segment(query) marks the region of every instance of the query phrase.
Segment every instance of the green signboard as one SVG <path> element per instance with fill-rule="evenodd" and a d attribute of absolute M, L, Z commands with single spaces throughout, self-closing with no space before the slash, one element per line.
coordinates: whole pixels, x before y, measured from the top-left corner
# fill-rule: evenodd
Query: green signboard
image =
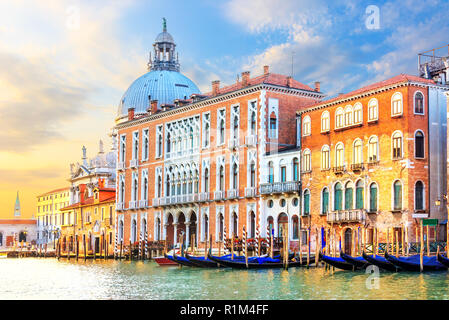
<path fill-rule="evenodd" d="M 423 226 L 437 226 L 438 223 L 438 219 L 423 219 Z"/>

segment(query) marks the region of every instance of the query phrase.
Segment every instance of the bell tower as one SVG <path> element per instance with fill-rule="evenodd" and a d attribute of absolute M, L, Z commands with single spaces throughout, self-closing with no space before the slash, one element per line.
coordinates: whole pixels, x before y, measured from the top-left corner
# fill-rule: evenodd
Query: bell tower
<path fill-rule="evenodd" d="M 19 193 L 17 190 L 17 194 L 14 210 L 14 217 L 20 217 L 21 215 L 20 203 L 19 198 Z"/>

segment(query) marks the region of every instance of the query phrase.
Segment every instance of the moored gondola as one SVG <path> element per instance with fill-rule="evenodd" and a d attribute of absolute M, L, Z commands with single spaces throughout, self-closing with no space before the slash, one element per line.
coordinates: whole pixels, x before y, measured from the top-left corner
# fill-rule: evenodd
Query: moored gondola
<path fill-rule="evenodd" d="M 187 253 L 186 254 L 185 258 L 193 264 L 198 267 L 205 268 L 214 268 L 223 267 L 214 261 L 204 257 L 200 257 L 192 256 Z"/>
<path fill-rule="evenodd" d="M 397 257 L 390 255 L 386 251 L 385 258 L 392 263 L 397 266 L 398 266 L 404 270 L 409 271 L 420 272 L 420 256 L 419 254 L 408 257 Z M 438 261 L 436 256 L 431 257 L 427 256 L 423 256 L 423 271 L 442 271 L 447 270 L 448 267 L 442 264 Z"/>
<path fill-rule="evenodd" d="M 342 252 L 340 252 L 340 257 L 347 262 L 354 266 L 358 269 L 364 269 L 370 264 L 362 257 L 353 257 Z"/>
<path fill-rule="evenodd" d="M 239 269 L 270 269 L 283 268 L 284 264 L 281 259 L 275 259 L 268 257 L 250 257 L 253 259 L 249 259 L 247 264 L 244 260 L 236 260 L 222 259 L 219 257 L 215 257 L 209 254 L 208 258 L 226 267 L 234 268 Z M 297 267 L 301 266 L 301 261 L 289 261 L 286 267 Z M 311 259 L 310 262 L 314 262 L 314 259 Z"/>
<path fill-rule="evenodd" d="M 446 257 L 445 257 L 438 253 L 437 256 L 437 258 L 438 262 L 449 268 L 449 259 Z"/>
<path fill-rule="evenodd" d="M 393 264 L 384 257 L 377 255 L 369 255 L 364 252 L 363 251 L 362 255 L 365 260 L 369 262 L 369 264 L 375 265 L 384 270 L 391 271 L 395 272 L 400 271 L 400 267 L 397 266 Z"/>
<path fill-rule="evenodd" d="M 182 266 L 195 267 L 195 265 L 190 262 L 184 257 L 181 256 L 173 255 L 164 254 L 165 257 L 170 260 L 173 261 Z"/>
<path fill-rule="evenodd" d="M 330 265 L 339 269 L 353 271 L 358 269 L 356 266 L 348 262 L 340 257 L 332 257 L 324 255 L 320 252 L 319 255 L 320 260 L 321 260 Z"/>

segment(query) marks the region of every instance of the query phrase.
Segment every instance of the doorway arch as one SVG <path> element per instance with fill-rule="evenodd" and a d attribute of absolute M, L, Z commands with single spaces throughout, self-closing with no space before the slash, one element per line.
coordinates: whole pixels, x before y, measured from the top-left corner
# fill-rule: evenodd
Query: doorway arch
<path fill-rule="evenodd" d="M 278 217 L 278 237 L 282 238 L 288 231 L 288 217 L 286 213 L 281 213 Z"/>
<path fill-rule="evenodd" d="M 351 255 L 352 243 L 352 230 L 351 228 L 347 228 L 344 232 L 344 253 L 350 255 Z"/>
<path fill-rule="evenodd" d="M 166 231 L 166 241 L 169 246 L 172 245 L 173 245 L 174 233 L 173 217 L 171 213 L 169 213 L 167 218 Z"/>

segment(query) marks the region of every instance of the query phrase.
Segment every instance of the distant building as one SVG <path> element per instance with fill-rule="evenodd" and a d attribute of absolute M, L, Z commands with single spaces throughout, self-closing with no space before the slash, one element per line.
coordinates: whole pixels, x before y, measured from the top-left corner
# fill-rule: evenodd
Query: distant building
<path fill-rule="evenodd" d="M 36 216 L 37 220 L 37 244 L 42 247 L 45 244 L 51 244 L 53 248 L 59 236 L 61 221 L 61 213 L 60 209 L 69 205 L 70 198 L 69 187 L 60 188 L 38 195 L 37 200 Z"/>
<path fill-rule="evenodd" d="M 17 190 L 17 194 L 14 210 L 14 216 L 16 217 L 20 217 L 21 215 L 20 203 L 19 198 L 19 193 Z"/>
<path fill-rule="evenodd" d="M 26 246 L 35 245 L 37 237 L 37 228 L 35 219 L 0 219 L 0 250 L 11 249 L 15 247 L 17 248 L 22 245 L 22 243 Z"/>

